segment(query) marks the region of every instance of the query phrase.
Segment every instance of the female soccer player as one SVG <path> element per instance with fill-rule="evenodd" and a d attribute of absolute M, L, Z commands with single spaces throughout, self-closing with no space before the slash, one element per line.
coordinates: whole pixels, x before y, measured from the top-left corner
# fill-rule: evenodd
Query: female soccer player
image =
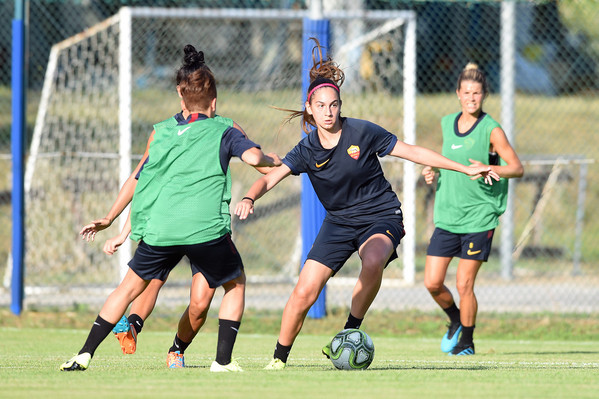
<path fill-rule="evenodd" d="M 483 176 L 488 181 L 495 176 L 487 166 L 469 167 L 450 160 L 430 150 L 398 141 L 397 137 L 376 124 L 363 120 L 341 117 L 340 87 L 344 79 L 343 71 L 330 59 L 323 60 L 320 44 L 314 38 L 316 45 L 313 50 L 314 64 L 310 71 L 311 83 L 307 92 L 304 111 L 292 111 L 289 119 L 302 115 L 302 128 L 308 135 L 287 154 L 282 164 L 255 182 L 234 211 L 243 220 L 254 210 L 254 203 L 282 180 L 291 174 L 307 173 L 317 195 L 327 212 L 324 222 L 300 273 L 298 281 L 284 309 L 279 336 L 272 361 L 265 368 L 272 370 L 284 369 L 294 341 L 300 331 L 309 308 L 313 305 L 325 284 L 344 264 L 351 254 L 357 251 L 362 261 L 361 271 L 353 291 L 351 310 L 344 328 L 359 328 L 368 309 L 378 292 L 386 265 L 397 257 L 396 248 L 404 234 L 400 202 L 383 173 L 378 157 L 391 155 L 422 164 L 459 171 L 475 178 Z M 331 349 L 326 345 L 322 352 L 328 356 Z M 317 62 L 316 49 L 321 57 Z"/>
<path fill-rule="evenodd" d="M 482 110 L 483 102 L 489 92 L 485 76 L 475 64 L 468 64 L 458 77 L 456 91 L 462 111 L 442 117 L 441 123 L 443 139 L 442 155 L 457 162 L 469 162 L 478 167 L 488 167 L 501 178 L 498 184 L 490 186 L 466 179 L 458 173 L 448 170 L 441 170 L 437 185 L 434 210 L 435 228 L 427 252 L 424 283 L 433 298 L 449 317 L 448 330 L 442 339 L 441 350 L 452 355 L 473 355 L 475 351 L 473 337 L 478 304 L 473 290 L 476 277 L 483 262 L 487 261 L 490 252 L 494 230 L 499 222 L 499 216 L 505 211 L 507 198 L 508 178 L 521 177 L 525 170 L 500 125 Z M 456 279 L 456 285 L 460 300 L 460 310 L 456 305 L 450 291 L 444 284 L 448 267 L 453 257 L 459 257 Z M 433 165 L 424 168 L 422 172 L 428 184 L 432 184 L 437 170 Z"/>
<path fill-rule="evenodd" d="M 189 258 L 194 272 L 190 294 L 189 321 L 194 335 L 202 327 L 216 288 L 222 285 L 225 291 L 219 313 L 219 334 L 216 360 L 212 363 L 211 371 L 243 371 L 231 356 L 244 308 L 245 292 L 245 276 L 241 259 L 230 237 L 230 216 L 224 204 L 230 196 L 230 177 L 228 169 L 231 156 L 237 156 L 250 165 L 270 167 L 281 163 L 265 154 L 239 131 L 215 120 L 216 102 L 216 85 L 214 75 L 206 68 L 196 68 L 180 85 L 180 91 L 190 116 L 175 126 L 169 123 L 155 124 L 155 135 L 149 151 L 148 161 L 141 170 L 131 206 L 131 237 L 140 242 L 124 279 L 108 298 L 95 321 L 85 343 L 77 355 L 61 365 L 60 369 L 66 371 L 87 369 L 96 349 L 115 326 L 129 305 L 147 286 L 151 279 L 164 280 L 184 255 Z M 167 358 L 167 365 L 172 368 L 184 367 L 183 352 L 189 343 L 176 336 Z M 188 44 L 185 49 L 185 66 L 203 64 L 203 54 Z"/>
<path fill-rule="evenodd" d="M 129 316 L 123 316 L 112 330 L 118 340 L 124 354 L 132 354 L 136 352 L 138 335 L 143 329 L 144 323 L 154 309 L 158 294 L 165 282 L 158 279 L 153 279 L 144 291 L 132 302 Z M 80 234 L 86 241 L 94 241 L 96 234 L 109 227 L 131 201 L 136 187 L 138 175 L 148 156 L 150 145 L 154 138 L 155 131 L 151 132 L 148 140 L 145 152 L 137 166 L 123 185 L 112 207 L 104 218 L 94 220 L 81 229 Z M 130 224 L 127 223 L 119 234 L 107 240 L 102 249 L 107 254 L 112 256 L 130 235 Z M 192 341 L 194 335 L 190 327 L 188 309 L 186 309 L 183 314 L 179 323 L 180 327 L 180 338 L 187 343 Z M 199 68 L 210 68 L 204 63 L 180 68 L 177 72 L 176 78 L 177 90 L 180 97 L 179 84 L 192 72 Z M 186 110 L 184 103 L 181 99 L 181 112 L 163 122 L 174 126 L 186 120 L 190 112 Z M 216 115 L 215 119 L 222 123 L 234 127 L 242 132 L 247 138 L 247 135 L 241 127 L 231 119 Z M 268 172 L 271 168 L 255 166 L 257 170 L 263 174 Z M 266 154 L 279 162 L 279 156 L 273 153 Z M 225 206 L 229 205 L 230 198 L 226 198 Z"/>

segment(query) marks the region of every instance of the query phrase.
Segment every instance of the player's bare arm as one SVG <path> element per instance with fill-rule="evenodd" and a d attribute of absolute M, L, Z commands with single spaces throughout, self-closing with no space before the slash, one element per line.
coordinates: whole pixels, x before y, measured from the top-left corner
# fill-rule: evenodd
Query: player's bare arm
<path fill-rule="evenodd" d="M 241 159 L 246 163 L 252 166 L 257 167 L 273 167 L 281 165 L 281 160 L 279 156 L 273 153 L 265 154 L 259 149 L 255 147 L 247 150 L 241 155 Z"/>
<path fill-rule="evenodd" d="M 263 176 L 254 183 L 245 195 L 243 200 L 236 205 L 234 213 L 242 220 L 247 218 L 249 215 L 253 213 L 254 207 L 254 202 L 260 198 L 285 178 L 291 174 L 291 171 L 287 165 L 283 164 L 274 168 L 267 174 Z"/>
<path fill-rule="evenodd" d="M 153 130 L 148 139 L 146 149 L 142 158 L 134 170 L 123 185 L 116 199 L 108 213 L 104 218 L 94 220 L 82 228 L 79 233 L 84 241 L 93 242 L 97 233 L 111 226 L 114 221 L 122 212 L 131 201 L 137 184 L 137 179 L 135 178 L 148 156 L 150 144 L 153 140 L 155 132 Z"/>
<path fill-rule="evenodd" d="M 475 179 L 482 177 L 485 179 L 485 183 L 492 184 L 492 180 L 499 180 L 497 173 L 493 172 L 490 166 L 486 165 L 480 166 L 466 166 L 451 160 L 436 152 L 426 148 L 415 145 L 411 145 L 398 140 L 390 154 L 391 155 L 401 158 L 423 165 L 427 165 L 436 168 L 440 168 L 457 171 L 465 174 Z"/>
<path fill-rule="evenodd" d="M 523 176 L 524 172 L 523 166 L 517 154 L 509 142 L 505 133 L 500 127 L 497 127 L 492 130 L 490 140 L 494 150 L 505 161 L 507 165 L 493 165 L 492 168 L 500 177 L 507 178 L 519 178 Z"/>

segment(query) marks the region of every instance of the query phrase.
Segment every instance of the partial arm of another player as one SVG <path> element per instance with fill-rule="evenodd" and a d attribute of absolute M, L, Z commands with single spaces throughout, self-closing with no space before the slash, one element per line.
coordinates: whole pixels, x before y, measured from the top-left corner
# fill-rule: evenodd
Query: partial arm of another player
<path fill-rule="evenodd" d="M 477 166 L 475 165 L 467 166 L 451 160 L 436 152 L 426 148 L 415 145 L 411 145 L 398 140 L 390 154 L 391 155 L 411 161 L 422 165 L 426 165 L 431 167 L 452 170 L 463 173 L 469 176 L 474 180 L 480 177 L 484 178 L 485 183 L 492 184 L 492 179 L 499 181 L 499 175 L 495 172 L 487 165 Z"/>
<path fill-rule="evenodd" d="M 144 163 L 148 155 L 150 144 L 153 140 L 154 136 L 154 132 L 153 130 L 147 142 L 147 146 L 144 154 L 135 169 L 123 185 L 118 194 L 116 199 L 108 213 L 104 218 L 94 220 L 90 223 L 84 226 L 79 233 L 85 241 L 94 241 L 95 236 L 98 232 L 110 227 L 114 220 L 118 217 L 131 201 L 137 184 L 136 176 Z"/>
<path fill-rule="evenodd" d="M 103 250 L 106 254 L 111 255 L 115 253 L 118 249 L 125 241 L 131 232 L 130 212 L 125 223 L 121 232 L 121 233 L 114 237 L 107 240 L 104 245 Z"/>
<path fill-rule="evenodd" d="M 255 169 L 259 172 L 263 174 L 267 174 L 270 170 L 272 170 L 273 166 L 254 166 Z M 233 127 L 234 127 L 243 133 L 243 135 L 247 138 L 249 138 L 246 132 L 242 129 L 240 125 L 239 125 L 235 122 L 233 122 Z M 272 153 L 268 153 L 267 155 L 278 160 L 278 165 L 280 165 L 280 159 L 277 154 Z"/>
<path fill-rule="evenodd" d="M 503 178 L 519 178 L 523 176 L 524 172 L 523 166 L 517 154 L 509 142 L 505 133 L 500 127 L 495 127 L 491 133 L 490 141 L 494 151 L 506 162 L 506 165 L 490 165 L 491 169 L 499 176 Z M 476 160 L 470 159 L 471 166 L 481 167 L 482 166 L 487 166 Z"/>
<path fill-rule="evenodd" d="M 281 161 L 280 157 L 276 154 L 273 153 L 265 154 L 258 148 L 254 147 L 242 152 L 241 159 L 247 164 L 256 168 L 259 167 L 267 167 L 272 168 L 281 165 Z"/>
<path fill-rule="evenodd" d="M 254 210 L 254 202 L 256 201 L 273 188 L 282 180 L 291 174 L 290 168 L 286 164 L 282 164 L 274 168 L 270 172 L 259 179 L 253 184 L 245 195 L 243 200 L 236 205 L 234 213 L 242 220 L 247 218 Z"/>

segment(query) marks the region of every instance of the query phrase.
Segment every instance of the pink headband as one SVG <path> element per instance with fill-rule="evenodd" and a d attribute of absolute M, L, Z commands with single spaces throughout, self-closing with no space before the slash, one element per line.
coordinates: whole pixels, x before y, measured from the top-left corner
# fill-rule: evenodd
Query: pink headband
<path fill-rule="evenodd" d="M 307 101 L 309 101 L 311 97 L 312 94 L 318 89 L 324 87 L 331 87 L 335 89 L 338 93 L 340 92 L 339 88 L 335 85 L 330 83 L 323 83 L 314 87 L 309 93 L 307 97 Z"/>

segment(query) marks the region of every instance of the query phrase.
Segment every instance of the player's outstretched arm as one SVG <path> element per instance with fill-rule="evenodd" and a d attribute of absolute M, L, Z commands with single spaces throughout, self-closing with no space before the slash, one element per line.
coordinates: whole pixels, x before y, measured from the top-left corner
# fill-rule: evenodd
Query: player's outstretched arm
<path fill-rule="evenodd" d="M 247 150 L 241 155 L 241 159 L 246 163 L 254 167 L 275 167 L 281 165 L 281 160 L 278 155 L 273 153 L 265 154 L 259 149 L 254 147 Z"/>
<path fill-rule="evenodd" d="M 79 233 L 85 241 L 94 241 L 95 237 L 98 232 L 110 227 L 114 220 L 118 217 L 131 201 L 137 184 L 137 180 L 136 177 L 148 156 L 150 144 L 153 140 L 155 132 L 153 130 L 149 137 L 144 155 L 132 173 L 125 182 L 121 188 L 114 203 L 108 213 L 104 218 L 94 220 L 83 227 Z"/>
<path fill-rule="evenodd" d="M 259 172 L 263 174 L 267 174 L 269 172 L 273 169 L 273 166 L 270 167 L 266 166 L 254 166 L 255 169 Z M 249 139 L 249 137 L 242 127 L 234 121 L 232 126 L 240 131 L 241 131 L 244 136 Z M 280 165 L 280 158 L 277 154 L 273 153 L 269 153 L 265 155 L 272 157 L 274 159 L 278 160 L 279 163 L 276 165 Z"/>
<path fill-rule="evenodd" d="M 254 183 L 240 202 L 236 205 L 234 213 L 242 220 L 247 218 L 254 210 L 254 202 L 260 198 L 274 187 L 282 180 L 291 174 L 291 171 L 287 165 L 283 164 L 274 168 L 267 174 L 263 176 Z"/>
<path fill-rule="evenodd" d="M 439 168 L 457 171 L 465 174 L 475 179 L 483 177 L 486 184 L 492 184 L 492 180 L 499 181 L 499 175 L 491 169 L 490 165 L 476 166 L 467 166 L 451 160 L 436 152 L 426 148 L 415 145 L 408 144 L 398 140 L 390 155 L 405 159 L 420 164 L 430 166 L 434 168 Z"/>

